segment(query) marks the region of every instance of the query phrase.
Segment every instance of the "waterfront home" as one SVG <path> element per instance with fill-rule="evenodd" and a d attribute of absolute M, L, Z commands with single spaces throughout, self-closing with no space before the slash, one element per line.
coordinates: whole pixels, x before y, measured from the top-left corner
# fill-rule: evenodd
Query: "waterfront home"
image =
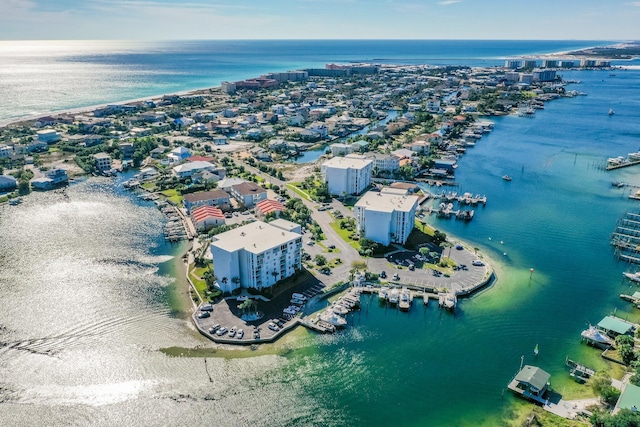
<path fill-rule="evenodd" d="M 232 186 L 245 182 L 243 179 L 239 178 L 224 178 L 219 181 L 217 186 L 220 189 L 230 192 Z"/>
<path fill-rule="evenodd" d="M 411 195 L 404 189 L 384 188 L 380 192 L 370 191 L 364 194 L 356 204 L 353 210 L 356 221 L 356 227 L 360 235 L 386 246 L 393 242 L 401 244 L 405 243 L 414 227 L 415 215 L 419 200 L 417 196 Z"/>
<path fill-rule="evenodd" d="M 230 292 L 239 288 L 253 288 L 257 290 L 262 290 L 270 287 L 280 280 L 289 277 L 301 268 L 302 235 L 279 227 L 278 224 L 268 224 L 261 221 L 254 222 L 214 236 L 210 248 L 212 254 L 215 274 L 218 279 L 218 286 L 224 292 Z"/>
<path fill-rule="evenodd" d="M 597 325 L 598 329 L 603 332 L 607 335 L 613 338 L 617 337 L 619 335 L 630 335 L 632 336 L 635 330 L 635 325 L 622 319 L 612 316 L 605 316 Z"/>
<path fill-rule="evenodd" d="M 325 162 L 321 166 L 321 172 L 323 181 L 327 183 L 330 194 L 340 196 L 358 194 L 365 190 L 370 185 L 373 166 L 373 160 L 360 155 L 350 154 L 344 157 L 335 157 Z"/>
<path fill-rule="evenodd" d="M 188 214 L 194 209 L 203 206 L 215 206 L 222 209 L 228 209 L 230 206 L 230 195 L 225 190 L 216 189 L 215 190 L 192 193 L 184 195 L 183 202 Z"/>
<path fill-rule="evenodd" d="M 176 166 L 172 168 L 172 173 L 180 179 L 184 179 L 189 178 L 194 174 L 206 170 L 215 173 L 217 169 L 217 166 L 209 162 L 203 161 L 195 161 L 193 162 L 189 162 Z"/>
<path fill-rule="evenodd" d="M 546 401 L 545 395 L 549 388 L 549 384 L 550 374 L 538 367 L 529 365 L 525 365 L 508 386 L 509 389 L 515 393 L 527 399 L 544 404 Z"/>
<path fill-rule="evenodd" d="M 97 170 L 101 172 L 109 171 L 111 168 L 111 159 L 109 155 L 109 154 L 102 152 L 98 153 L 93 155 L 95 156 L 93 156 L 96 166 Z"/>
<path fill-rule="evenodd" d="M 223 213 L 220 209 L 210 206 L 201 206 L 194 209 L 191 213 L 191 218 L 196 230 L 205 230 L 212 227 L 217 226 L 224 225 L 225 221 L 225 217 Z"/>
<path fill-rule="evenodd" d="M 0 191 L 5 191 L 15 189 L 17 186 L 17 181 L 14 177 L 7 175 L 0 175 Z"/>
<path fill-rule="evenodd" d="M 60 185 L 68 183 L 68 175 L 66 170 L 59 168 L 55 167 L 45 172 L 45 177 L 38 178 L 30 180 L 31 185 L 34 189 L 43 190 L 48 190 Z"/>
<path fill-rule="evenodd" d="M 267 191 L 256 183 L 250 182 L 245 182 L 231 186 L 230 191 L 231 196 L 241 204 L 247 207 L 253 207 L 259 202 L 267 198 Z"/>

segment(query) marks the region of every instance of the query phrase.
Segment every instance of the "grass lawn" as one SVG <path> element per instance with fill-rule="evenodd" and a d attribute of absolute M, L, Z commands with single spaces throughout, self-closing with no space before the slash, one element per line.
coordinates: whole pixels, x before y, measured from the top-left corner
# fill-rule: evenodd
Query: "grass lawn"
<path fill-rule="evenodd" d="M 169 189 L 161 192 L 161 194 L 168 198 L 173 203 L 178 206 L 182 205 L 183 197 L 183 196 L 179 194 L 177 190 L 173 189 Z"/>
<path fill-rule="evenodd" d="M 141 185 L 144 189 L 151 190 L 155 189 L 156 186 L 154 182 L 146 182 Z"/>
<path fill-rule="evenodd" d="M 207 285 L 205 281 L 199 277 L 203 274 L 209 269 L 207 267 L 201 268 L 195 268 L 193 264 L 189 266 L 189 274 L 190 278 L 198 293 L 200 297 L 203 301 L 206 301 L 205 294 L 207 289 Z"/>
<path fill-rule="evenodd" d="M 301 183 L 289 183 L 285 185 L 287 186 L 286 187 L 292 190 L 301 197 L 309 201 L 313 201 L 310 196 L 308 196 L 310 195 L 296 185 Z"/>
<path fill-rule="evenodd" d="M 344 241 L 348 243 L 357 250 L 361 249 L 360 248 L 360 243 L 357 241 L 351 240 L 348 235 L 352 233 L 349 230 L 340 228 L 339 221 L 335 221 L 330 223 L 331 226 L 336 232 Z"/>

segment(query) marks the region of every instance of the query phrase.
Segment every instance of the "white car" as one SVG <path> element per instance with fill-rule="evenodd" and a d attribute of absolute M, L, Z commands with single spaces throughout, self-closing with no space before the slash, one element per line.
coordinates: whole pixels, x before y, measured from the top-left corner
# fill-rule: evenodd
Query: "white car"
<path fill-rule="evenodd" d="M 472 260 L 472 265 L 477 266 L 484 266 L 484 263 L 480 260 L 474 260 L 473 262 Z"/>
<path fill-rule="evenodd" d="M 221 336 L 228 332 L 226 327 L 222 327 L 216 331 L 216 335 Z"/>
<path fill-rule="evenodd" d="M 238 339 L 242 339 L 244 335 L 244 331 L 243 329 L 239 329 L 236 334 L 236 338 Z"/>
<path fill-rule="evenodd" d="M 279 327 L 274 323 L 273 324 L 272 322 L 268 324 L 268 328 L 274 331 L 279 331 Z"/>
<path fill-rule="evenodd" d="M 236 333 L 236 328 L 235 326 L 233 327 L 229 330 L 228 336 L 229 334 L 229 337 L 234 337 Z"/>

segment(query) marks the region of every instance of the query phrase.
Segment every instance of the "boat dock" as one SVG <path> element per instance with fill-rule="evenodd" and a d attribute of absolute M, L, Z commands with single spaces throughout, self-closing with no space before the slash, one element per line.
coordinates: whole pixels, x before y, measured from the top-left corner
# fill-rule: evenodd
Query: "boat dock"
<path fill-rule="evenodd" d="M 565 364 L 570 370 L 570 375 L 576 382 L 583 383 L 587 381 L 591 377 L 595 375 L 595 370 L 587 367 L 577 362 L 572 360 L 567 357 L 565 363 Z"/>
<path fill-rule="evenodd" d="M 617 257 L 622 260 L 631 263 L 640 264 L 640 214 L 631 212 L 627 212 L 624 217 L 618 220 L 616 227 L 611 235 L 610 242 L 615 248 L 615 252 Z"/>
<path fill-rule="evenodd" d="M 175 242 L 185 239 L 192 240 L 196 234 L 196 232 L 190 220 L 183 213 L 180 209 L 172 205 L 165 203 L 157 203 L 162 213 L 167 216 L 168 220 L 164 227 L 164 233 L 166 241 Z"/>

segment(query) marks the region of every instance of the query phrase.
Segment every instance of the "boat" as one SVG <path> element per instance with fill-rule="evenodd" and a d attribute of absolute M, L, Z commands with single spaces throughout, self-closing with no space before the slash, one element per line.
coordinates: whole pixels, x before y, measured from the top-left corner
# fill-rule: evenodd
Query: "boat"
<path fill-rule="evenodd" d="M 345 307 L 342 305 L 334 303 L 331 307 L 332 311 L 336 314 L 341 315 L 345 315 L 349 313 L 349 310 Z"/>
<path fill-rule="evenodd" d="M 439 307 L 447 309 L 452 311 L 455 309 L 457 302 L 457 298 L 455 294 L 451 293 L 446 293 L 444 294 L 440 294 L 439 297 Z"/>
<path fill-rule="evenodd" d="M 381 287 L 379 290 L 378 294 L 379 300 L 384 301 L 386 301 L 388 297 L 389 289 L 388 287 Z"/>
<path fill-rule="evenodd" d="M 613 109 L 609 109 L 608 114 L 609 115 L 614 115 L 615 113 Z"/>
<path fill-rule="evenodd" d="M 390 304 L 397 304 L 399 300 L 399 293 L 398 289 L 391 289 L 388 295 L 388 299 Z"/>
<path fill-rule="evenodd" d="M 640 283 L 640 271 L 638 272 L 633 273 L 627 272 L 623 272 L 623 276 L 634 282 Z"/>
<path fill-rule="evenodd" d="M 539 347 L 537 343 L 534 349 L 534 353 L 535 357 L 537 357 L 539 353 Z"/>
<path fill-rule="evenodd" d="M 347 322 L 344 318 L 337 314 L 331 311 L 332 312 L 327 312 L 323 313 L 320 317 L 320 321 L 321 320 L 336 327 L 342 327 L 346 326 Z"/>
<path fill-rule="evenodd" d="M 506 181 L 511 181 L 512 179 L 512 177 L 508 175 L 504 175 L 503 174 L 502 179 Z"/>
<path fill-rule="evenodd" d="M 594 326 L 590 325 L 588 329 L 584 330 L 581 334 L 582 339 L 587 341 L 588 343 L 600 348 L 608 348 L 613 346 L 614 341 Z"/>
<path fill-rule="evenodd" d="M 399 308 L 404 311 L 408 311 L 411 305 L 411 296 L 410 292 L 407 288 L 403 288 L 401 292 L 400 297 Z"/>

